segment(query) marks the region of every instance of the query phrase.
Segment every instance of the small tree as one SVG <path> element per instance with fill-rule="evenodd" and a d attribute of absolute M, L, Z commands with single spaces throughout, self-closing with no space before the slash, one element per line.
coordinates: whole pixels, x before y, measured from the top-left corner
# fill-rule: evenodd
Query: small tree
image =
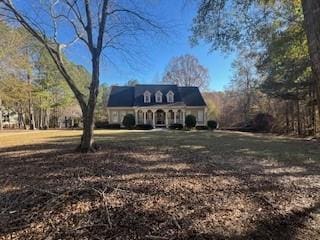
<path fill-rule="evenodd" d="M 194 128 L 196 125 L 196 117 L 192 115 L 187 115 L 185 119 L 185 124 L 188 129 Z"/>
<path fill-rule="evenodd" d="M 126 128 L 131 129 L 135 126 L 135 118 L 133 114 L 128 114 L 126 115 L 125 115 L 123 120 L 122 123 Z"/>
<path fill-rule="evenodd" d="M 217 128 L 217 122 L 213 120 L 209 120 L 207 123 L 208 128 L 211 130 L 213 130 Z"/>
<path fill-rule="evenodd" d="M 176 84 L 180 86 L 194 86 L 198 87 L 202 90 L 207 89 L 209 82 L 209 76 L 208 69 L 201 65 L 196 57 L 187 54 L 182 56 L 176 57 L 171 60 L 166 68 L 162 82 L 172 84 Z"/>

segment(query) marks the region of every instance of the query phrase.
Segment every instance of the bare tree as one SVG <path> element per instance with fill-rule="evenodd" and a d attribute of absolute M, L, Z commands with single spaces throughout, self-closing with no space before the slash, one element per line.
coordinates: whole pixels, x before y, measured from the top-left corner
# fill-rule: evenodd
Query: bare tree
<path fill-rule="evenodd" d="M 258 77 L 257 72 L 255 66 L 257 59 L 256 55 L 245 49 L 243 49 L 239 54 L 238 58 L 232 63 L 232 67 L 234 72 L 232 77 L 231 84 L 231 90 L 238 93 L 240 99 L 241 99 L 240 103 L 241 107 L 240 108 L 243 115 L 243 122 L 248 123 L 250 119 L 250 113 L 254 104 L 257 93 L 258 85 Z"/>
<path fill-rule="evenodd" d="M 208 69 L 201 65 L 196 57 L 187 54 L 182 56 L 176 57 L 171 60 L 167 67 L 162 81 L 165 83 L 171 83 L 176 84 L 180 86 L 194 86 L 198 87 L 202 90 L 207 89 L 208 85 L 209 78 Z"/>
<path fill-rule="evenodd" d="M 129 81 L 128 79 L 127 86 L 134 86 L 140 83 L 139 82 L 137 79 L 130 79 Z"/>
<path fill-rule="evenodd" d="M 11 0 L 0 0 L 0 14 L 8 20 L 17 21 L 43 45 L 49 53 L 55 64 L 73 92 L 82 110 L 84 128 L 79 149 L 82 152 L 94 151 L 96 146 L 93 141 L 94 115 L 98 95 L 101 61 L 103 56 L 109 58 L 105 50 L 116 51 L 124 55 L 128 56 L 134 43 L 138 42 L 137 38 L 137 34 L 142 32 L 146 35 L 151 32 L 153 33 L 162 31 L 162 29 L 156 24 L 148 14 L 139 10 L 139 1 L 133 1 L 99 0 L 94 1 L 86 0 L 64 0 L 32 1 L 29 5 L 34 7 L 36 11 L 31 13 L 25 11 Z M 91 65 L 92 77 L 88 94 L 82 93 L 77 85 L 77 80 L 73 79 L 66 66 L 63 53 L 66 48 L 76 44 L 85 46 L 91 57 Z"/>

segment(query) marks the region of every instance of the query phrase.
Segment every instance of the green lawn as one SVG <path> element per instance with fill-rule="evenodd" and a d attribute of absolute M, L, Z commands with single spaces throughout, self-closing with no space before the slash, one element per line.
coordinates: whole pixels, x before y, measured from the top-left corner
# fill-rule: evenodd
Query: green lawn
<path fill-rule="evenodd" d="M 26 132 L 12 131 L 0 132 L 0 239 L 209 239 L 320 239 L 320 144 L 316 142 L 265 135 L 218 131 L 214 132 L 202 131 L 96 131 L 96 140 L 101 146 L 100 152 L 89 154 L 80 154 L 73 151 L 79 141 L 80 131 L 51 130 L 47 131 Z"/>

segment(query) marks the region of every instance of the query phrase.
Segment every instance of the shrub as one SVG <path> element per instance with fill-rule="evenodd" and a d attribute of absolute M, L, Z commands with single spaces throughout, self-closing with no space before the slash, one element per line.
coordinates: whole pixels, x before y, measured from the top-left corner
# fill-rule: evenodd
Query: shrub
<path fill-rule="evenodd" d="M 98 129 L 107 129 L 109 125 L 108 121 L 102 122 L 104 121 L 98 121 L 96 122 L 95 123 L 95 128 Z"/>
<path fill-rule="evenodd" d="M 153 126 L 150 124 L 140 124 L 136 125 L 135 129 L 138 130 L 149 130 L 153 129 Z"/>
<path fill-rule="evenodd" d="M 108 124 L 107 129 L 121 129 L 121 125 L 118 123 L 111 123 L 113 124 Z"/>
<path fill-rule="evenodd" d="M 186 127 L 190 129 L 195 127 L 196 125 L 196 117 L 192 115 L 187 115 L 185 119 L 185 123 Z"/>
<path fill-rule="evenodd" d="M 179 130 L 183 129 L 183 124 L 177 123 L 173 123 L 175 124 L 171 124 L 169 127 L 169 129 L 170 129 L 177 130 L 175 129 Z"/>
<path fill-rule="evenodd" d="M 235 124 L 234 124 L 229 128 L 225 128 L 225 130 L 237 131 L 246 132 L 257 132 L 257 131 L 253 126 L 253 120 L 248 121 L 250 122 L 239 122 Z"/>
<path fill-rule="evenodd" d="M 208 126 L 196 126 L 196 129 L 199 130 L 208 130 L 209 129 Z"/>
<path fill-rule="evenodd" d="M 126 114 L 123 119 L 122 124 L 128 129 L 132 129 L 135 125 L 135 118 L 133 114 Z"/>
<path fill-rule="evenodd" d="M 95 128 L 98 129 L 120 129 L 121 127 L 122 126 L 118 123 L 114 123 L 110 124 L 106 121 L 107 122 L 98 121 L 96 122 L 95 123 Z"/>
<path fill-rule="evenodd" d="M 209 120 L 208 122 L 207 120 L 207 125 L 210 130 L 213 130 L 217 128 L 217 122 L 213 120 Z"/>
<path fill-rule="evenodd" d="M 272 115 L 265 113 L 260 113 L 256 115 L 253 120 L 253 124 L 252 124 L 255 131 L 262 132 L 270 132 L 272 128 L 274 119 Z"/>

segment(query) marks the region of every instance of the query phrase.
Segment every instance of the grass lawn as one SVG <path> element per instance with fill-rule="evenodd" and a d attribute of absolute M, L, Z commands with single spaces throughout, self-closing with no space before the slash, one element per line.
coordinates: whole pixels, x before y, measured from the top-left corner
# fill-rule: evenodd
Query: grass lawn
<path fill-rule="evenodd" d="M 315 142 L 271 136 L 256 135 L 243 133 L 195 131 L 96 131 L 96 139 L 102 147 L 98 153 L 86 154 L 74 153 L 74 149 L 79 141 L 80 131 L 51 130 L 31 132 L 8 131 L 0 132 L 0 239 L 161 239 L 320 239 L 320 144 Z"/>

